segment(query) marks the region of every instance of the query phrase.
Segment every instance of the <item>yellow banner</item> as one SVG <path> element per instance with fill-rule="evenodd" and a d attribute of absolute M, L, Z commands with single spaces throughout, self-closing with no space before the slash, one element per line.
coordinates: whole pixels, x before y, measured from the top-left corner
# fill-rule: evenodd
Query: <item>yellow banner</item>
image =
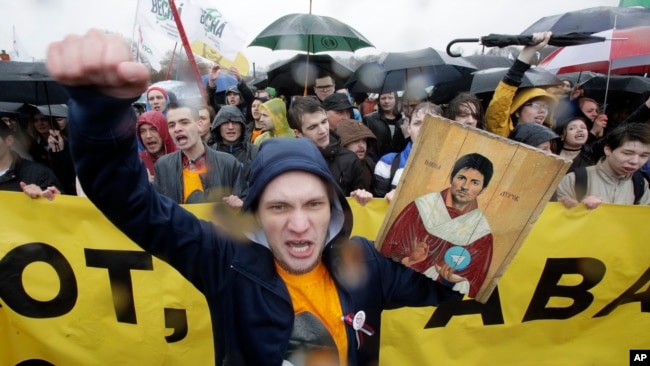
<path fill-rule="evenodd" d="M 490 300 L 484 305 L 469 300 L 451 307 L 404 309 L 385 312 L 383 316 L 381 361 L 382 365 L 475 364 L 519 365 L 524 364 L 626 364 L 630 349 L 649 349 L 650 309 L 650 254 L 646 241 L 650 237 L 649 208 L 607 205 L 590 212 L 580 208 L 569 211 L 557 204 L 549 204 Z M 116 229 L 84 198 L 61 196 L 54 201 L 28 199 L 21 193 L 2 192 L 0 199 L 0 365 L 15 365 L 26 360 L 43 360 L 57 365 L 122 364 L 166 364 L 170 365 L 213 364 L 214 357 L 208 309 L 203 296 L 167 264 L 145 253 Z M 355 219 L 354 234 L 376 237 L 387 207 L 385 200 L 374 200 L 364 208 L 351 201 Z M 187 206 L 199 217 L 209 217 L 210 205 Z"/>
<path fill-rule="evenodd" d="M 650 252 L 648 248 L 650 207 L 604 205 L 590 212 L 581 206 L 570 211 L 558 204 L 549 203 L 487 303 L 483 305 L 473 301 L 465 301 L 451 309 L 442 305 L 436 308 L 403 309 L 383 312 L 382 321 L 381 359 L 383 365 L 425 365 L 429 364 L 496 365 L 627 365 L 630 349 L 650 349 Z"/>
<path fill-rule="evenodd" d="M 224 57 L 218 50 L 211 46 L 196 39 L 191 45 L 191 48 L 194 53 L 198 55 L 214 62 L 227 70 L 234 66 L 238 69 L 239 73 L 243 76 L 247 76 L 249 73 L 249 61 L 242 52 L 238 52 L 234 60 Z"/>

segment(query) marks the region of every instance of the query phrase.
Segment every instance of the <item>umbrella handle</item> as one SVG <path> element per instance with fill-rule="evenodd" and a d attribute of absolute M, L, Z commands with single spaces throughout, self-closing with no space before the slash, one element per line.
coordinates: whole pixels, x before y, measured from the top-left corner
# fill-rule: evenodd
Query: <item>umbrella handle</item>
<path fill-rule="evenodd" d="M 447 54 L 452 57 L 460 57 L 463 55 L 454 53 L 452 53 L 451 48 L 454 44 L 459 43 L 477 43 L 481 40 L 477 38 L 461 38 L 459 39 L 455 39 L 453 40 L 447 45 L 446 50 Z"/>

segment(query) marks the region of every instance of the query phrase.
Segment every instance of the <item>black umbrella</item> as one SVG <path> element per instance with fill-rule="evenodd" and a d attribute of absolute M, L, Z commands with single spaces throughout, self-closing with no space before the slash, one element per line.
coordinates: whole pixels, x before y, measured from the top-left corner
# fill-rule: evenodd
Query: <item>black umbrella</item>
<path fill-rule="evenodd" d="M 476 54 L 462 57 L 461 58 L 469 62 L 473 65 L 479 70 L 481 70 L 498 67 L 511 67 L 515 60 L 504 56 L 485 54 Z"/>
<path fill-rule="evenodd" d="M 364 69 L 360 70 L 346 85 L 353 88 L 353 92 L 383 93 L 397 91 L 404 91 L 408 95 L 422 95 L 427 87 L 455 80 L 469 74 L 478 69 L 466 60 L 452 58 L 440 51 L 430 48 L 413 51 L 388 53 L 380 63 L 368 63 Z"/>
<path fill-rule="evenodd" d="M 462 77 L 462 78 L 445 83 L 435 85 L 428 99 L 430 101 L 437 104 L 447 104 L 457 95 L 461 92 L 469 92 L 472 83 L 473 75 L 469 74 Z M 477 55 L 464 56 L 460 58 L 476 66 L 477 70 L 482 70 L 494 68 L 509 68 L 514 62 L 514 60 L 504 56 L 485 54 L 475 54 Z"/>
<path fill-rule="evenodd" d="M 23 104 L 24 103 L 8 102 L 0 102 L 0 114 L 6 114 L 10 115 L 19 113 L 19 109 Z"/>
<path fill-rule="evenodd" d="M 646 25 L 650 25 L 650 8 L 630 7 L 608 7 L 602 6 L 583 9 L 545 17 L 541 18 L 522 32 L 521 34 L 531 34 L 535 32 L 550 31 L 557 34 L 575 32 L 595 33 L 615 28 L 620 29 Z"/>
<path fill-rule="evenodd" d="M 275 65 L 267 72 L 268 86 L 274 87 L 278 91 L 278 95 L 282 94 L 286 96 L 303 95 L 306 84 L 308 93 L 313 94 L 313 85 L 318 74 L 321 70 L 333 75 L 337 89 L 343 87 L 344 81 L 348 79 L 352 73 L 352 70 L 333 59 L 331 56 L 324 54 L 311 55 L 299 54 L 292 58 Z"/>
<path fill-rule="evenodd" d="M 603 74 L 593 72 L 589 71 L 581 71 L 579 72 L 575 72 L 567 73 L 557 76 L 562 80 L 566 79 L 571 81 L 572 85 L 580 84 L 585 82 L 597 76 L 602 76 Z"/>
<path fill-rule="evenodd" d="M 608 129 L 615 127 L 617 122 L 619 122 L 646 101 L 650 96 L 650 78 L 633 75 L 610 75 L 609 80 L 606 74 L 598 74 L 583 83 L 579 84 L 579 88 L 584 89 L 584 96 L 598 101 L 609 117 Z"/>
<path fill-rule="evenodd" d="M 248 84 L 253 86 L 259 90 L 260 90 L 264 89 L 269 86 L 267 77 L 257 77 L 248 83 Z"/>
<path fill-rule="evenodd" d="M 457 43 L 475 43 L 480 42 L 480 44 L 486 47 L 498 47 L 502 48 L 508 46 L 519 46 L 534 45 L 533 35 L 515 35 L 491 34 L 479 38 L 472 38 L 454 39 L 448 44 L 446 50 L 448 55 L 455 57 L 459 57 L 462 55 L 451 52 L 451 47 Z M 605 41 L 605 37 L 593 36 L 589 33 L 574 32 L 574 33 L 551 35 L 548 45 L 560 47 L 584 44 L 600 42 Z"/>
<path fill-rule="evenodd" d="M 382 62 L 386 75 L 383 87 L 384 91 L 393 91 L 404 90 L 409 94 L 409 88 L 415 96 L 426 88 L 426 87 L 458 79 L 465 75 L 477 70 L 475 66 L 464 60 L 451 58 L 443 52 L 430 48 L 426 48 L 420 50 L 404 52 L 396 52 L 388 53 Z"/>
<path fill-rule="evenodd" d="M 36 63 L 22 62 L 4 61 L 0 63 L 0 101 L 9 102 L 27 103 L 36 105 L 57 104 L 66 104 L 69 98 L 66 89 L 60 84 L 50 77 L 45 67 L 44 63 L 34 62 Z"/>
<path fill-rule="evenodd" d="M 351 94 L 375 92 L 374 91 L 380 90 L 385 78 L 385 71 L 383 65 L 377 61 L 371 61 L 362 64 L 354 71 L 345 84 L 345 86 Z"/>
<path fill-rule="evenodd" d="M 68 118 L 68 108 L 66 104 L 56 104 L 54 105 L 47 105 L 37 106 L 37 108 L 41 114 L 57 118 Z"/>
<path fill-rule="evenodd" d="M 579 84 L 579 87 L 584 90 L 585 96 L 601 101 L 605 100 L 605 96 L 607 93 L 615 100 L 620 97 L 638 96 L 640 99 L 644 100 L 650 97 L 650 78 L 633 75 L 609 75 L 609 85 L 607 75 L 601 74 L 597 74 L 587 80 Z"/>
<path fill-rule="evenodd" d="M 448 103 L 461 92 L 469 92 L 471 86 L 472 80 L 472 75 L 468 75 L 460 79 L 449 82 L 436 85 L 431 92 L 428 98 L 428 100 L 436 104 L 446 104 Z"/>
<path fill-rule="evenodd" d="M 491 93 L 495 90 L 498 84 L 507 72 L 509 68 L 493 68 L 491 69 L 481 70 L 473 73 L 472 83 L 469 91 L 474 94 Z M 524 73 L 523 81 L 519 88 L 532 87 L 544 87 L 557 85 L 561 83 L 560 79 L 555 75 L 541 68 L 535 67 L 528 70 Z"/>

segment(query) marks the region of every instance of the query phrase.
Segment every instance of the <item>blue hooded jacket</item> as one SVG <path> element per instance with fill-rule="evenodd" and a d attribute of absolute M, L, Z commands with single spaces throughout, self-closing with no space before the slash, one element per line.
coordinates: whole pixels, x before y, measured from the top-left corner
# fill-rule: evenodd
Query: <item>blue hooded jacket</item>
<path fill-rule="evenodd" d="M 91 201 L 112 223 L 146 251 L 169 263 L 204 294 L 209 306 L 213 329 L 216 365 L 281 365 L 288 348 L 294 321 L 294 312 L 286 285 L 276 271 L 273 257 L 262 229 L 252 229 L 247 234 L 247 239 L 234 239 L 212 223 L 198 218 L 168 198 L 157 193 L 149 182 L 144 165 L 139 162 L 136 147 L 134 114 L 130 107 L 131 100 L 113 99 L 84 88 L 71 88 L 70 115 L 69 120 L 70 146 L 81 185 Z M 352 224 L 352 216 L 346 198 L 337 190 L 337 199 L 332 204 L 332 215 L 327 242 L 322 255 L 323 262 L 335 281 L 344 314 L 366 311 L 366 323 L 377 331 L 358 348 L 354 329 L 347 325 L 348 365 L 376 364 L 379 353 L 379 337 L 381 310 L 400 307 L 436 305 L 445 300 L 458 298 L 457 293 L 396 262 L 391 261 L 376 251 L 372 243 L 365 239 L 348 240 Z M 278 175 L 291 170 L 302 170 L 318 175 L 336 189 L 336 185 L 322 156 L 314 144 L 305 139 L 272 139 L 262 145 L 251 169 L 248 195 L 244 203 L 244 211 L 253 212 L 265 185 Z M 348 245 L 358 249 L 367 281 L 355 285 L 343 280 L 342 272 L 346 270 L 341 252 Z"/>

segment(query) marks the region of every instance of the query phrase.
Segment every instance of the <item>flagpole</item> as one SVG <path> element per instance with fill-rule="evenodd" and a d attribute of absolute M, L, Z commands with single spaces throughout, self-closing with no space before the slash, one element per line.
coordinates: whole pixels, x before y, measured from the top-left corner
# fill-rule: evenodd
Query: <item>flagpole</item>
<path fill-rule="evenodd" d="M 189 62 L 190 63 L 190 67 L 196 79 L 197 84 L 202 95 L 203 103 L 207 105 L 207 93 L 201 77 L 200 72 L 192 51 L 179 14 L 175 4 L 175 0 L 169 0 L 170 7 L 173 14 L 175 23 L 176 23 L 179 34 Z"/>
<path fill-rule="evenodd" d="M 177 46 L 178 43 L 176 42 L 171 56 L 170 61 L 166 75 L 165 80 L 169 80 L 169 76 L 172 68 L 173 66 L 174 59 Z"/>
<path fill-rule="evenodd" d="M 141 0 L 136 1 L 136 9 L 133 27 L 132 34 L 132 41 L 135 37 L 136 31 L 136 29 L 139 29 L 137 22 L 139 9 L 139 4 Z M 136 60 L 137 62 L 141 62 L 139 56 L 139 52 L 141 45 L 142 40 L 141 29 L 138 33 L 136 52 Z"/>
<path fill-rule="evenodd" d="M 607 105 L 608 93 L 611 71 L 612 67 L 611 52 L 611 40 L 609 40 L 610 44 L 610 50 L 608 53 L 608 68 L 606 82 L 606 86 L 603 105 L 603 113 L 605 113 Z M 612 32 L 612 36 L 613 35 L 616 29 L 617 17 L 615 14 L 614 21 L 614 27 Z"/>
<path fill-rule="evenodd" d="M 306 58 L 305 77 L 304 88 L 303 92 L 303 96 L 307 96 L 307 87 L 309 76 L 308 78 L 309 72 L 309 59 L 311 43 L 311 35 L 307 34 L 307 53 Z M 312 13 L 312 0 L 310 0 L 309 11 L 310 16 Z"/>

